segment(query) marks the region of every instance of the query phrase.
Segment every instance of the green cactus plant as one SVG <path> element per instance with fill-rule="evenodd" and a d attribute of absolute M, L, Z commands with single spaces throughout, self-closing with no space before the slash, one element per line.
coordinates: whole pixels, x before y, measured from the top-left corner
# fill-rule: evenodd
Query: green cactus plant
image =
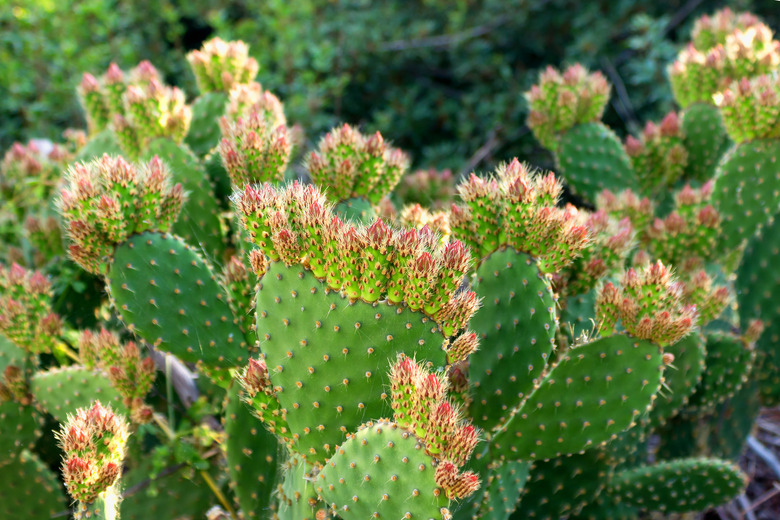
<path fill-rule="evenodd" d="M 371 518 L 497 519 L 520 518 L 623 518 L 692 513 L 723 503 L 743 491 L 745 475 L 731 462 L 742 448 L 760 404 L 776 401 L 777 279 L 770 266 L 777 249 L 774 150 L 776 136 L 777 44 L 757 18 L 724 11 L 696 23 L 691 45 L 671 68 L 673 88 L 682 108 L 623 143 L 600 121 L 611 89 L 604 78 L 579 66 L 546 71 L 528 94 L 530 128 L 555 155 L 557 174 L 596 208 L 561 203 L 562 181 L 513 159 L 488 175 L 471 174 L 456 187 L 446 175 L 417 175 L 391 195 L 411 160 L 381 137 L 344 124 L 329 132 L 298 169 L 291 168 L 300 132 L 288 126 L 280 101 L 254 81 L 258 68 L 243 43 L 212 40 L 188 56 L 201 93 L 191 107 L 145 62 L 127 74 L 113 65 L 101 79 L 85 74 L 79 90 L 89 118 L 90 140 L 76 138 L 45 157 L 29 145 L 16 145 L 3 159 L 0 195 L 9 208 L 3 210 L 0 279 L 0 485 L 36 500 L 5 496 L 29 516 L 51 516 L 66 507 L 44 465 L 56 465 L 48 450 L 56 422 L 65 453 L 64 481 L 76 502 L 77 518 L 191 517 L 344 520 Z M 126 498 L 119 507 L 116 478 L 126 451 Z M 395 209 L 394 202 L 422 202 L 415 195 L 436 199 Z M 287 181 L 306 170 L 311 182 Z M 93 278 L 77 277 L 73 260 Z M 118 412 L 91 406 L 97 398 Z M 17 182 L 24 176 L 38 176 L 29 186 Z"/>

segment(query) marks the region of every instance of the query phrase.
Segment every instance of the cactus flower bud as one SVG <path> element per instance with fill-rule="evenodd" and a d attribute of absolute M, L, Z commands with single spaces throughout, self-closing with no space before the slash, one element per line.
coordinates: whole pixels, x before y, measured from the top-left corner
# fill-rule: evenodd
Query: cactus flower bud
<path fill-rule="evenodd" d="M 129 435 L 128 426 L 124 418 L 115 414 L 110 407 L 104 407 L 96 400 L 90 409 L 79 408 L 75 415 L 69 415 L 67 421 L 56 435 L 59 445 L 64 452 L 62 470 L 66 487 L 72 498 L 83 504 L 92 503 L 101 495 L 112 488 L 119 478 L 127 440 Z"/>

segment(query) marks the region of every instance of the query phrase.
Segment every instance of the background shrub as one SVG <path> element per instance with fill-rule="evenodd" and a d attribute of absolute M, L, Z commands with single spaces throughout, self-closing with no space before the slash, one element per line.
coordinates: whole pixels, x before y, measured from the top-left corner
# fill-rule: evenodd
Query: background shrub
<path fill-rule="evenodd" d="M 361 125 L 367 131 L 379 130 L 412 155 L 415 165 L 450 168 L 459 173 L 516 155 L 550 167 L 548 155 L 536 145 L 524 124 L 526 107 L 521 94 L 535 81 L 539 69 L 550 64 L 580 62 L 593 69 L 603 70 L 616 88 L 605 120 L 620 133 L 639 130 L 640 121 L 657 119 L 673 107 L 665 71 L 696 17 L 725 5 L 725 1 L 669 0 L 657 2 L 630 0 L 584 2 L 569 0 L 532 1 L 528 0 L 395 0 L 377 3 L 366 0 L 234 1 L 120 0 L 14 0 L 0 11 L 0 92 L 8 93 L 0 97 L 0 148 L 33 137 L 57 138 L 64 128 L 85 125 L 74 91 L 83 70 L 101 74 L 112 60 L 127 69 L 142 59 L 152 60 L 169 82 L 195 95 L 194 80 L 182 56 L 210 36 L 246 40 L 262 67 L 258 79 L 283 100 L 289 119 L 302 125 L 312 141 L 340 121 Z M 780 20 L 775 2 L 743 0 L 728 3 L 734 10 L 752 10 L 776 29 Z"/>

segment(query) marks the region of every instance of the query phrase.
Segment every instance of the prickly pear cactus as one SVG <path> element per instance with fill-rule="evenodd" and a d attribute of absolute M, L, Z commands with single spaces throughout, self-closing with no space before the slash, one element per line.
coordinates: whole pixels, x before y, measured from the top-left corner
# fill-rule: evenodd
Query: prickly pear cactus
<path fill-rule="evenodd" d="M 539 81 L 526 95 L 530 108 L 527 123 L 540 143 L 555 153 L 557 170 L 575 191 L 591 201 L 603 189 L 629 188 L 635 190 L 638 186 L 637 179 L 630 160 L 617 136 L 600 121 L 609 98 L 611 87 L 600 72 L 591 73 L 577 63 L 561 72 L 549 66 L 541 75 Z"/>
<path fill-rule="evenodd" d="M 611 88 L 602 75 L 576 64 L 561 72 L 549 67 L 528 93 L 530 129 L 554 155 L 556 172 L 542 173 L 514 158 L 487 175 L 473 173 L 460 181 L 432 169 L 401 180 L 412 160 L 383 139 L 344 124 L 331 130 L 299 165 L 293 152 L 303 140 L 299 128 L 288 125 L 280 100 L 254 80 L 259 68 L 244 43 L 212 39 L 188 56 L 201 94 L 191 105 L 146 61 L 127 72 L 112 64 L 100 79 L 86 73 L 79 88 L 90 129 L 45 153 L 34 144 L 12 146 L 0 165 L 0 495 L 18 513 L 31 519 L 67 514 L 55 476 L 54 431 L 64 451 L 62 480 L 75 502 L 75 518 L 270 518 L 281 520 L 556 518 L 629 519 L 700 512 L 728 501 L 743 491 L 746 476 L 730 461 L 738 457 L 761 405 L 777 402 L 778 280 L 772 265 L 778 251 L 777 101 L 780 46 L 758 18 L 725 10 L 696 22 L 691 40 L 669 72 L 680 108 L 622 143 L 601 120 Z M 565 181 L 582 207 L 560 202 Z"/>

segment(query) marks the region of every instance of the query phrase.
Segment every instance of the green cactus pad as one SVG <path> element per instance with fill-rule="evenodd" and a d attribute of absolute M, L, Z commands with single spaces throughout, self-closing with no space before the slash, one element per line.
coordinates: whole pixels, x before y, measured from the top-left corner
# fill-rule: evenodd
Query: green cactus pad
<path fill-rule="evenodd" d="M 589 450 L 583 453 L 536 463 L 526 484 L 523 496 L 517 510 L 510 518 L 514 519 L 555 520 L 576 514 L 587 504 L 593 501 L 605 487 L 611 470 L 606 455 L 602 450 Z"/>
<path fill-rule="evenodd" d="M 223 209 L 228 209 L 228 202 L 233 190 L 229 175 L 223 164 L 220 154 L 216 149 L 204 157 L 203 161 L 206 172 L 210 181 L 214 188 L 214 193 L 217 201 Z"/>
<path fill-rule="evenodd" d="M 622 144 L 614 132 L 601 123 L 584 123 L 576 126 L 561 136 L 556 157 L 558 172 L 573 189 L 577 193 L 589 200 L 594 201 L 598 193 L 605 189 L 615 192 L 628 188 L 637 191 L 639 186 L 629 158 L 625 152 Z"/>
<path fill-rule="evenodd" d="M 469 412 L 475 424 L 486 430 L 491 430 L 505 420 L 513 408 L 521 403 L 533 389 L 546 366 L 554 344 L 554 335 L 557 327 L 556 304 L 549 282 L 539 271 L 535 261 L 529 256 L 506 249 L 495 252 L 485 259 L 476 272 L 477 280 L 472 288 L 482 300 L 483 304 L 470 323 L 470 328 L 480 335 L 481 348 L 469 357 L 469 377 L 472 401 Z"/>
<path fill-rule="evenodd" d="M 744 330 L 752 319 L 761 319 L 766 327 L 763 333 L 756 342 L 756 349 L 759 353 L 757 376 L 764 406 L 772 406 L 780 404 L 780 328 L 780 272 L 777 268 L 777 259 L 780 255 L 780 212 L 771 224 L 766 227 L 762 233 L 749 243 L 737 273 L 737 279 L 735 284 L 741 324 Z"/>
<path fill-rule="evenodd" d="M 707 336 L 706 357 L 706 371 L 690 400 L 689 407 L 697 410 L 699 414 L 712 412 L 717 405 L 722 403 L 740 389 L 747 380 L 753 366 L 755 358 L 754 349 L 746 347 L 741 338 L 732 334 L 712 333 Z"/>
<path fill-rule="evenodd" d="M 566 304 L 565 308 L 561 313 L 561 330 L 569 335 L 570 339 L 574 340 L 584 334 L 587 336 L 593 336 L 597 329 L 597 325 L 595 321 L 595 307 L 597 294 L 597 290 L 591 290 L 586 293 L 569 296 L 566 300 Z"/>
<path fill-rule="evenodd" d="M 530 463 L 519 461 L 506 461 L 493 468 L 479 472 L 483 482 L 482 488 L 473 495 L 477 499 L 462 505 L 455 515 L 455 519 L 469 519 L 473 520 L 507 518 L 516 510 L 530 473 L 531 467 Z"/>
<path fill-rule="evenodd" d="M 381 302 L 373 305 L 360 301 L 353 302 L 330 290 L 300 265 L 286 267 L 280 262 L 273 262 L 261 281 L 257 304 L 258 334 L 276 396 L 284 410 L 293 438 L 293 448 L 311 461 L 324 461 L 336 446 L 343 441 L 347 432 L 353 431 L 368 417 L 380 417 L 388 411 L 382 396 L 389 384 L 388 371 L 399 353 L 432 362 L 435 367 L 445 366 L 444 337 L 436 329 L 436 324 L 420 313 Z"/>
<path fill-rule="evenodd" d="M 219 208 L 205 170 L 194 154 L 187 148 L 167 139 L 158 139 L 148 144 L 145 156 L 147 160 L 157 154 L 170 168 L 174 182 L 181 183 L 187 193 L 187 197 L 172 231 L 186 239 L 191 245 L 196 246 L 216 261 L 221 260 L 226 247 L 226 241 L 223 235 L 219 215 Z"/>
<path fill-rule="evenodd" d="M 234 383 L 233 387 L 229 390 L 226 404 L 224 425 L 227 438 L 224 443 L 226 451 L 227 469 L 239 507 L 247 519 L 267 517 L 266 511 L 270 509 L 278 465 L 277 460 L 277 440 L 252 413 L 249 407 L 242 399 L 240 385 Z"/>
<path fill-rule="evenodd" d="M 647 452 L 648 422 L 648 417 L 646 415 L 639 419 L 637 425 L 619 434 L 603 448 L 609 458 L 609 462 L 612 467 L 621 469 L 627 467 L 632 467 L 646 460 Z"/>
<path fill-rule="evenodd" d="M 670 419 L 663 425 L 656 428 L 653 433 L 658 435 L 659 443 L 655 453 L 657 460 L 671 460 L 690 457 L 700 454 L 702 442 L 701 438 L 703 430 L 700 426 L 700 416 L 682 413 Z"/>
<path fill-rule="evenodd" d="M 688 160 L 686 168 L 685 177 L 689 179 L 705 182 L 713 177 L 719 160 L 728 148 L 730 141 L 723 124 L 719 109 L 710 104 L 696 103 L 687 107 L 682 115 L 681 128 L 684 138 L 684 144 L 688 154 Z"/>
<path fill-rule="evenodd" d="M 722 217 L 721 250 L 727 252 L 739 247 L 745 239 L 749 240 L 754 235 L 767 223 L 780 206 L 780 167 L 778 163 L 780 156 L 780 140 L 764 139 L 739 144 L 731 148 L 718 165 L 712 197 L 713 205 Z"/>
<path fill-rule="evenodd" d="M 567 520 L 640 520 L 639 511 L 628 504 L 621 502 L 619 497 L 614 496 L 608 493 L 601 493 L 594 502 L 587 504 L 578 514 L 569 516 Z"/>
<path fill-rule="evenodd" d="M 735 464 L 714 459 L 697 459 L 663 462 L 650 466 L 644 466 L 616 473 L 611 480 L 609 492 L 620 496 L 622 501 L 642 509 L 667 513 L 700 511 L 726 503 L 741 493 L 745 487 L 747 478 Z"/>
<path fill-rule="evenodd" d="M 148 465 L 126 472 L 121 479 L 125 487 L 124 496 L 120 506 L 121 520 L 177 519 L 198 520 L 205 518 L 205 513 L 213 504 L 215 497 L 207 485 L 197 473 L 192 475 L 192 481 L 184 476 L 185 470 L 181 470 L 163 474 L 151 480 L 150 486 L 135 490 L 135 486 L 142 483 L 147 483 L 152 468 Z"/>
<path fill-rule="evenodd" d="M 113 132 L 107 129 L 100 132 L 91 137 L 84 147 L 79 150 L 75 157 L 75 161 L 89 161 L 93 159 L 101 157 L 105 154 L 113 156 L 118 155 L 123 155 L 123 152 Z"/>
<path fill-rule="evenodd" d="M 698 333 L 694 333 L 672 345 L 665 347 L 664 352 L 674 355 L 674 360 L 664 373 L 664 385 L 653 405 L 650 415 L 652 424 L 656 425 L 665 423 L 667 419 L 677 414 L 680 409 L 686 405 L 701 379 L 706 365 L 709 370 L 709 363 L 705 364 L 705 357 L 708 353 L 703 340 Z"/>
<path fill-rule="evenodd" d="M 12 401 L 0 402 L 0 465 L 19 454 L 24 449 L 32 449 L 34 443 L 41 435 L 42 420 L 31 406 L 25 406 Z"/>
<path fill-rule="evenodd" d="M 277 493 L 279 500 L 277 513 L 272 516 L 273 520 L 319 520 L 323 512 L 327 510 L 327 506 L 319 498 L 313 482 L 306 472 L 306 465 L 296 457 L 292 457 L 282 465 L 284 476 Z"/>
<path fill-rule="evenodd" d="M 218 145 L 221 137 L 221 133 L 219 125 L 219 119 L 224 113 L 228 99 L 226 94 L 219 92 L 210 92 L 202 95 L 196 99 L 192 105 L 192 118 L 187 136 L 185 138 L 185 142 L 198 156 L 203 157 Z"/>
<path fill-rule="evenodd" d="M 605 443 L 629 427 L 650 407 L 662 381 L 663 358 L 660 348 L 651 343 L 621 335 L 614 335 L 571 349 L 550 369 L 540 384 L 506 424 L 505 428 L 491 440 L 496 454 L 513 459 L 545 459 L 576 452 Z"/>
<path fill-rule="evenodd" d="M 94 400 L 98 400 L 105 405 L 110 405 L 116 412 L 126 415 L 130 415 L 123 403 L 120 395 L 114 388 L 108 378 L 100 372 L 87 369 L 81 366 L 73 365 L 35 373 L 30 381 L 30 390 L 37 405 L 44 411 L 50 414 L 59 422 L 65 422 L 67 414 L 74 414 L 78 408 L 89 408 Z"/>
<path fill-rule="evenodd" d="M 408 518 L 430 520 L 447 519 L 449 502 L 444 492 L 435 482 L 434 475 L 436 470 L 431 459 L 420 446 L 420 441 L 415 437 L 393 423 L 384 420 L 365 424 L 341 446 L 325 465 L 316 478 L 315 485 L 317 491 L 327 503 L 331 504 L 343 520 L 364 520 L 370 518 L 402 518 L 408 513 Z"/>
<path fill-rule="evenodd" d="M 115 305 L 124 323 L 137 335 L 165 352 L 170 352 L 186 362 L 199 362 L 211 367 L 231 368 L 247 364 L 249 348 L 242 332 L 227 303 L 227 298 L 207 263 L 190 247 L 177 237 L 165 234 L 147 232 L 133 237 L 117 248 L 108 275 L 108 286 Z"/>
<path fill-rule="evenodd" d="M 708 418 L 709 435 L 707 436 L 709 452 L 711 456 L 737 461 L 745 448 L 748 436 L 752 433 L 756 425 L 756 421 L 761 409 L 761 405 L 757 384 L 753 378 L 715 410 L 713 414 Z"/>
<path fill-rule="evenodd" d="M 25 351 L 12 342 L 0 333 L 0 374 L 4 371 L 6 367 L 12 365 L 21 368 L 26 366 L 26 355 Z"/>
<path fill-rule="evenodd" d="M 337 215 L 344 221 L 351 221 L 365 223 L 372 221 L 376 218 L 376 214 L 374 208 L 368 200 L 363 198 L 351 198 L 336 205 L 334 209 Z M 326 190 L 327 186 L 322 186 L 321 189 Z"/>
<path fill-rule="evenodd" d="M 0 464 L 0 501 L 4 511 L 8 512 L 10 518 L 31 519 L 48 519 L 67 510 L 67 503 L 63 491 L 63 487 L 55 474 L 34 454 L 24 449 L 19 456 L 8 462 Z"/>

